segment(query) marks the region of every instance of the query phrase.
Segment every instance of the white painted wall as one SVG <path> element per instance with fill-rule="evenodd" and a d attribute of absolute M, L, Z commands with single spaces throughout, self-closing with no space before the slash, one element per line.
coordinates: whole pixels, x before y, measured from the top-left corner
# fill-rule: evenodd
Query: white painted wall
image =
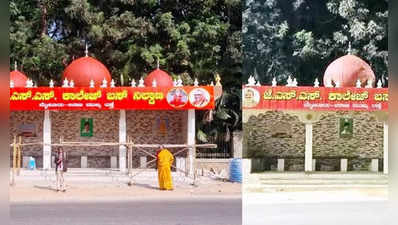
<path fill-rule="evenodd" d="M 189 145 L 193 145 L 196 143 L 195 134 L 195 121 L 196 123 L 195 116 L 195 111 L 194 109 L 190 109 L 189 111 L 188 109 L 187 124 L 187 144 Z M 195 153 L 196 149 L 194 148 L 190 148 L 188 152 L 188 158 L 189 164 L 188 171 L 188 175 L 193 177 L 194 175 L 194 162 L 196 151 Z"/>
<path fill-rule="evenodd" d="M 50 111 L 46 110 L 45 112 L 44 110 L 43 132 L 43 144 L 44 142 L 43 149 L 43 169 L 51 169 L 51 145 L 51 124 Z"/>
<path fill-rule="evenodd" d="M 119 127 L 119 142 L 124 142 L 124 144 L 127 140 L 127 134 L 126 115 L 126 111 L 124 110 L 120 110 Z M 119 147 L 119 168 L 121 172 L 126 172 L 126 167 L 127 169 L 126 162 L 126 147 L 121 145 Z"/>

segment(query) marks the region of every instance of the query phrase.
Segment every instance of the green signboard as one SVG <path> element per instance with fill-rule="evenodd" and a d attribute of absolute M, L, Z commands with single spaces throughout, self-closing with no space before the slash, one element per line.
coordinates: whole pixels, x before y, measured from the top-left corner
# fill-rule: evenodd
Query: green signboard
<path fill-rule="evenodd" d="M 340 118 L 340 123 L 339 136 L 342 138 L 351 138 L 353 135 L 353 119 L 351 118 Z"/>
<path fill-rule="evenodd" d="M 82 118 L 81 120 L 80 133 L 82 137 L 92 137 L 93 135 L 93 118 Z"/>

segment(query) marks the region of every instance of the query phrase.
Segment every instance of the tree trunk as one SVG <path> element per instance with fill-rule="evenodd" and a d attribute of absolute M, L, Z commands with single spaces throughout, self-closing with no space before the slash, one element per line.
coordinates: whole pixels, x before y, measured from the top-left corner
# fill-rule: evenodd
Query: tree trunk
<path fill-rule="evenodd" d="M 47 17 L 48 13 L 47 10 L 47 6 L 42 1 L 38 4 L 40 4 L 41 14 L 41 35 L 42 37 L 48 34 L 48 24 Z"/>

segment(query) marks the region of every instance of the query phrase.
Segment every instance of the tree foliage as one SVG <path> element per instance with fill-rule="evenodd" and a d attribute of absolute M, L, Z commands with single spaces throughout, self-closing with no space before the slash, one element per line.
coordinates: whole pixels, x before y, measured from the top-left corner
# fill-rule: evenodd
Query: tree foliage
<path fill-rule="evenodd" d="M 243 65 L 244 82 L 247 82 L 248 75 L 255 75 L 262 83 L 269 83 L 274 76 L 279 83 L 285 83 L 288 76 L 291 75 L 297 78 L 299 85 L 312 85 L 316 77 L 322 82 L 323 74 L 328 64 L 337 58 L 348 53 L 349 42 L 352 44 L 352 53 L 362 58 L 370 64 L 374 71 L 377 79 L 387 78 L 388 38 L 387 28 L 388 22 L 388 0 L 284 0 L 246 0 L 243 13 L 243 44 L 244 60 Z"/>
<path fill-rule="evenodd" d="M 13 0 L 9 3 L 11 15 L 10 33 L 11 51 L 10 63 L 18 61 L 23 71 L 40 84 L 47 84 L 51 78 L 59 82 L 63 70 L 73 59 L 83 56 L 86 41 L 89 46 L 90 55 L 100 60 L 109 68 L 114 79 L 118 82 L 121 73 L 125 78 L 138 79 L 144 76 L 156 67 L 156 60 L 159 59 L 161 68 L 167 71 L 174 76 L 181 75 L 184 81 L 192 84 L 194 78 L 198 78 L 200 82 L 209 83 L 213 80 L 215 72 L 220 72 L 226 91 L 230 87 L 240 86 L 239 80 L 241 73 L 241 6 L 239 0 L 80 0 L 61 0 L 57 1 L 45 0 Z"/>
<path fill-rule="evenodd" d="M 156 67 L 158 58 L 161 69 L 168 71 L 174 78 L 181 76 L 185 84 L 193 84 L 195 77 L 203 84 L 210 84 L 216 73 L 220 74 L 222 80 L 224 95 L 217 103 L 216 109 L 206 114 L 216 114 L 213 121 L 202 121 L 205 112 L 198 112 L 198 140 L 202 139 L 202 131 L 209 132 L 206 137 L 221 136 L 228 138 L 234 129 L 241 129 L 239 123 L 241 116 L 239 93 L 241 85 L 241 68 L 242 64 L 241 41 L 242 6 L 240 0 L 73 0 L 60 0 L 56 1 L 46 0 L 11 0 L 9 4 L 11 14 L 10 35 L 11 54 L 10 63 L 18 62 L 21 70 L 40 85 L 48 85 L 50 78 L 61 84 L 62 71 L 72 60 L 84 55 L 85 44 L 88 43 L 90 55 L 98 59 L 108 67 L 115 81 L 119 82 L 123 73 L 124 81 L 143 77 Z"/>

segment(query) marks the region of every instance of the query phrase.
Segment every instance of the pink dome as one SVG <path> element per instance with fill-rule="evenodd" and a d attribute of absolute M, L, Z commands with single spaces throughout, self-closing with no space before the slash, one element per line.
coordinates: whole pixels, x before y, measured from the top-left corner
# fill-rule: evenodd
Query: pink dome
<path fill-rule="evenodd" d="M 12 80 L 14 83 L 14 87 L 24 87 L 26 86 L 26 82 L 28 79 L 28 77 L 24 74 L 21 72 L 17 70 L 13 70 L 15 71 L 10 72 L 10 81 Z"/>
<path fill-rule="evenodd" d="M 346 55 L 339 58 L 332 62 L 327 68 L 324 74 L 324 79 L 323 77 L 324 84 L 328 83 L 327 81 L 329 80 L 333 83 L 339 82 L 340 87 L 355 87 L 358 79 L 361 81 L 362 87 L 366 85 L 367 81 L 371 79 L 374 86 L 376 80 L 375 75 L 369 64 L 360 58 L 354 55 Z"/>
<path fill-rule="evenodd" d="M 164 71 L 158 68 L 150 73 L 149 74 L 145 79 L 144 82 L 145 86 L 152 86 L 153 79 L 154 80 L 156 80 L 157 87 L 172 87 L 173 85 L 173 81 L 171 76 Z"/>
<path fill-rule="evenodd" d="M 69 65 L 66 68 L 63 73 L 62 79 L 63 81 L 66 77 L 69 81 L 73 80 L 76 87 L 90 87 L 90 82 L 92 79 L 95 83 L 95 86 L 98 87 L 101 85 L 104 79 L 109 83 L 111 82 L 111 75 L 108 69 L 99 61 L 91 57 L 87 56 L 86 57 L 82 57 L 75 60 Z"/>

